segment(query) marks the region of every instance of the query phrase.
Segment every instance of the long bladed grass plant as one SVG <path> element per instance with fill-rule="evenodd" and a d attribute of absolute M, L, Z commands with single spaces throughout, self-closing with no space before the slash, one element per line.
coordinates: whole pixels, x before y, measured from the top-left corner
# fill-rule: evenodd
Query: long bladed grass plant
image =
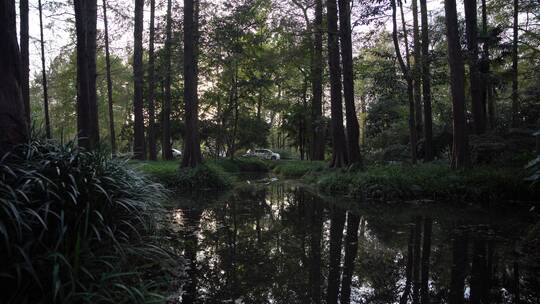
<path fill-rule="evenodd" d="M 161 185 L 152 182 L 141 174 L 130 169 L 125 160 L 111 158 L 105 153 L 83 151 L 71 142 L 66 144 L 43 140 L 35 140 L 2 157 L 0 161 L 0 282 L 4 291 L 0 294 L 0 303 L 139 303 L 162 302 L 170 281 L 176 279 L 180 266 L 180 260 L 158 231 L 161 210 L 160 203 L 166 192 Z"/>

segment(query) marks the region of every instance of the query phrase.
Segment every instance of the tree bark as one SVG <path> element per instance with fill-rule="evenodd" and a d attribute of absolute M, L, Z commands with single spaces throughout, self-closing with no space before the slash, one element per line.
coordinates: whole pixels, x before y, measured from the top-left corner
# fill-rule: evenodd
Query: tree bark
<path fill-rule="evenodd" d="M 77 117 L 78 139 L 79 146 L 83 147 L 89 150 L 95 149 L 99 144 L 99 127 L 97 118 L 96 77 L 96 31 L 97 9 L 97 0 L 74 0 L 74 6 L 76 23 L 77 53 Z"/>
<path fill-rule="evenodd" d="M 519 0 L 513 0 L 513 31 L 512 54 L 512 101 L 511 105 L 512 115 L 512 126 L 516 128 L 519 124 L 519 103 L 518 80 L 518 41 L 519 35 L 518 28 Z"/>
<path fill-rule="evenodd" d="M 30 97 L 29 88 L 29 21 L 29 5 L 28 0 L 20 0 L 19 4 L 20 12 L 20 43 L 21 65 L 21 85 L 23 102 L 25 114 L 26 122 L 29 127 L 31 123 Z"/>
<path fill-rule="evenodd" d="M 470 299 L 471 303 L 489 303 L 489 283 L 487 265 L 487 259 L 486 255 L 487 251 L 487 246 L 486 241 L 483 237 L 479 237 L 473 241 L 473 255 L 471 271 L 470 294 Z"/>
<path fill-rule="evenodd" d="M 398 37 L 397 28 L 397 9 L 395 0 L 391 0 L 393 28 L 392 36 L 397 60 L 407 84 L 407 92 L 409 107 L 409 120 L 408 120 L 410 135 L 411 162 L 415 164 L 417 160 L 416 145 L 417 147 L 417 130 L 415 124 L 415 109 L 413 91 L 413 83 L 411 75 L 409 57 L 407 34 L 403 13 L 402 5 L 400 5 L 402 22 L 404 34 L 406 53 L 406 64 L 401 54 Z"/>
<path fill-rule="evenodd" d="M 149 39 L 148 80 L 148 128 L 147 132 L 148 142 L 148 154 L 149 160 L 157 160 L 156 134 L 155 125 L 155 93 L 154 95 L 155 87 L 155 65 L 154 50 L 155 28 L 154 24 L 155 22 L 155 0 L 150 0 L 150 35 Z"/>
<path fill-rule="evenodd" d="M 173 159 L 172 151 L 170 122 L 171 104 L 171 55 L 172 33 L 172 0 L 167 0 L 166 27 L 165 52 L 164 87 L 164 100 L 162 108 L 162 158 L 165 160 L 169 160 Z"/>
<path fill-rule="evenodd" d="M 413 253 L 414 251 L 413 276 L 413 295 L 412 293 L 413 304 L 419 304 L 420 302 L 421 276 L 420 278 L 421 272 L 420 268 L 421 264 L 421 248 L 422 228 L 422 224 L 421 217 L 419 216 L 415 218 L 414 237 L 414 248 Z"/>
<path fill-rule="evenodd" d="M 468 139 L 465 115 L 464 73 L 464 67 L 460 43 L 457 19 L 456 0 L 444 0 L 445 10 L 445 17 L 446 23 L 448 51 L 448 58 L 450 70 L 451 89 L 453 116 L 453 137 L 452 160 L 452 167 L 457 169 L 467 167 L 469 163 Z"/>
<path fill-rule="evenodd" d="M 421 84 L 421 73 L 422 69 L 421 65 L 422 61 L 421 54 L 421 49 L 419 25 L 418 18 L 418 0 L 412 0 L 413 28 L 413 46 L 414 44 L 413 52 L 414 62 L 412 74 L 413 79 L 414 91 L 415 117 L 415 123 L 418 136 L 421 137 L 423 132 L 422 105 Z"/>
<path fill-rule="evenodd" d="M 422 31 L 421 29 L 422 51 L 422 89 L 424 112 L 424 136 L 425 140 L 424 145 L 424 161 L 428 162 L 434 160 L 433 143 L 432 101 L 431 98 L 431 72 L 430 68 L 431 60 L 429 52 L 429 30 L 427 5 L 426 0 L 420 0 L 421 22 Z"/>
<path fill-rule="evenodd" d="M 197 167 L 202 161 L 199 138 L 198 123 L 198 34 L 198 10 L 199 0 L 184 0 L 184 90 L 185 118 L 186 132 L 184 138 L 184 150 L 182 162 L 182 167 Z"/>
<path fill-rule="evenodd" d="M 321 303 L 321 244 L 322 236 L 323 216 L 323 212 L 320 201 L 314 200 L 312 209 L 311 228 L 310 253 L 310 272 L 309 283 L 311 291 L 310 293 L 311 297 L 311 303 L 317 304 Z"/>
<path fill-rule="evenodd" d="M 44 41 L 43 27 L 42 6 L 42 1 L 38 0 L 39 21 L 40 27 L 40 43 L 41 53 L 42 75 L 43 102 L 44 108 L 44 114 L 45 126 L 46 138 L 51 139 L 51 129 L 49 111 L 48 89 L 47 82 L 47 77 L 45 56 Z"/>
<path fill-rule="evenodd" d="M 0 2 L 0 42 L 0 72 L 0 112 L 0 155 L 2 156 L 16 145 L 24 143 L 28 140 L 28 128 L 21 88 L 21 59 L 19 49 L 17 42 L 15 4 L 15 0 L 4 0 Z"/>
<path fill-rule="evenodd" d="M 109 127 L 111 147 L 112 156 L 116 156 L 116 142 L 114 120 L 113 101 L 113 97 L 111 71 L 110 57 L 109 44 L 108 23 L 107 16 L 107 5 L 106 0 L 103 0 L 103 9 L 105 44 L 105 53 L 106 69 L 107 89 L 108 105 L 109 123 Z"/>
<path fill-rule="evenodd" d="M 133 150 L 134 158 L 142 160 L 146 159 L 144 128 L 143 105 L 143 79 L 144 75 L 143 64 L 143 49 L 142 45 L 143 27 L 143 22 L 144 0 L 135 0 L 135 11 L 134 34 L 134 49 L 133 62 L 134 84 L 134 99 L 133 103 L 134 115 L 134 143 Z"/>
<path fill-rule="evenodd" d="M 331 114 L 332 134 L 332 160 L 330 166 L 336 168 L 342 167 L 348 165 L 348 161 L 346 143 L 343 122 L 342 96 L 341 73 L 337 21 L 337 9 L 336 0 L 326 0 L 327 8 L 328 44 L 328 56 L 330 75 Z"/>
<path fill-rule="evenodd" d="M 468 56 L 470 84 L 471 107 L 474 123 L 474 129 L 476 134 L 481 134 L 485 132 L 485 122 L 481 91 L 482 85 L 481 80 L 481 76 L 479 72 L 478 55 L 477 7 L 476 0 L 469 0 L 464 1 L 466 28 L 466 35 Z"/>
<path fill-rule="evenodd" d="M 331 206 L 331 213 L 332 215 L 330 227 L 330 247 L 329 268 L 327 294 L 327 304 L 337 304 L 339 291 L 341 271 L 341 253 L 342 247 L 343 231 L 345 220 L 345 212 L 336 206 Z"/>
<path fill-rule="evenodd" d="M 407 304 L 409 297 L 411 289 L 413 273 L 414 243 L 414 226 L 411 225 L 410 227 L 408 244 L 407 249 L 407 259 L 405 273 L 405 284 L 403 292 L 400 298 L 400 304 Z"/>
<path fill-rule="evenodd" d="M 312 151 L 311 160 L 324 160 L 325 145 L 324 126 L 322 115 L 323 79 L 323 5 L 322 0 L 315 0 L 315 17 L 313 25 L 314 35 L 313 43 L 312 70 L 312 123 Z"/>
<path fill-rule="evenodd" d="M 490 72 L 490 52 L 489 48 L 490 42 L 487 24 L 487 13 L 486 0 L 482 0 L 482 31 L 484 40 L 483 47 L 483 52 L 482 59 L 480 67 L 481 71 L 482 83 L 482 101 L 484 113 L 486 112 L 486 106 L 487 108 L 487 114 L 483 114 L 490 129 L 495 129 L 495 113 L 493 95 L 493 91 Z"/>
<path fill-rule="evenodd" d="M 359 143 L 359 125 L 355 106 L 354 87 L 353 61 L 350 13 L 350 0 L 338 0 L 339 6 L 339 15 L 341 51 L 343 74 L 343 90 L 345 103 L 346 117 L 346 123 L 348 155 L 349 163 L 352 164 L 362 165 L 362 161 Z"/>
<path fill-rule="evenodd" d="M 352 278 L 354 271 L 355 265 L 355 261 L 358 251 L 358 230 L 360 222 L 360 218 L 358 215 L 348 212 L 347 219 L 347 228 L 345 242 L 345 252 L 343 272 L 342 279 L 342 287 L 340 299 L 340 304 L 349 304 L 350 302 L 351 288 Z"/>

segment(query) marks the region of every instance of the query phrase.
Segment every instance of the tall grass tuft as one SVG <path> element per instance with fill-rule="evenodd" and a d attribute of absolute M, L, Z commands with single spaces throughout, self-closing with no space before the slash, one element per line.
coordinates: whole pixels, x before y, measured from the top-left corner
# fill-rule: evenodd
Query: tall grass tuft
<path fill-rule="evenodd" d="M 131 169 L 123 160 L 113 159 L 102 153 L 85 152 L 72 143 L 64 144 L 37 140 L 21 147 L 15 152 L 4 156 L 0 161 L 0 283 L 4 290 L 0 295 L 0 303 L 143 303 L 164 300 L 160 293 L 168 287 L 153 278 L 174 276 L 173 269 L 178 265 L 173 254 L 167 250 L 156 232 L 160 209 L 159 203 L 164 197 L 164 190 L 159 184 L 153 183 Z"/>

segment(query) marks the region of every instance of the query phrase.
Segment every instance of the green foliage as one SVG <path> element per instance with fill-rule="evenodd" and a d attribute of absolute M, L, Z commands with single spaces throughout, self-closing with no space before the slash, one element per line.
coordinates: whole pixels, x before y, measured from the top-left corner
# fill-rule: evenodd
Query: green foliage
<path fill-rule="evenodd" d="M 165 241 L 159 237 L 156 224 L 161 211 L 159 204 L 166 192 L 160 185 L 151 182 L 133 170 L 122 160 L 112 159 L 105 154 L 85 152 L 70 143 L 62 145 L 49 141 L 34 141 L 3 157 L 0 161 L 0 275 L 4 291 L 0 296 L 0 302 L 19 303 L 58 303 L 62 302 L 81 303 L 143 303 L 163 300 L 158 291 L 165 291 L 170 277 L 181 260 L 159 244 Z"/>
<path fill-rule="evenodd" d="M 268 172 L 269 169 L 267 163 L 260 159 L 252 157 L 238 157 L 233 159 L 228 158 L 208 161 L 208 163 L 223 168 L 221 169 L 228 173 L 255 172 L 262 172 L 260 173 Z"/>

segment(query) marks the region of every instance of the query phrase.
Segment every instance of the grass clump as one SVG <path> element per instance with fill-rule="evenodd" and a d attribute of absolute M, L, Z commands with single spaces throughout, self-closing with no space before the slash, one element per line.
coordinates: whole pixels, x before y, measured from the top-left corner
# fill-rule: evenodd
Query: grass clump
<path fill-rule="evenodd" d="M 221 167 L 211 163 L 204 163 L 194 168 L 180 168 L 175 177 L 173 188 L 174 189 L 180 192 L 192 192 L 208 190 L 224 190 L 229 189 L 232 185 L 233 181 L 232 177 L 225 172 Z"/>
<path fill-rule="evenodd" d="M 309 173 L 312 174 L 316 174 L 324 171 L 328 166 L 327 164 L 321 161 L 281 161 L 274 164 L 273 172 L 282 176 L 286 178 L 299 178 L 304 176 Z"/>
<path fill-rule="evenodd" d="M 0 281 L 5 291 L 0 294 L 0 303 L 144 303 L 166 300 L 161 294 L 166 291 L 174 277 L 173 270 L 178 269 L 180 258 L 166 249 L 165 239 L 159 236 L 157 222 L 161 211 L 159 204 L 165 192 L 161 185 L 152 182 L 126 165 L 125 161 L 113 159 L 102 153 L 87 152 L 78 148 L 72 143 L 63 145 L 50 141 L 34 141 L 3 157 L 0 161 Z"/>
<path fill-rule="evenodd" d="M 206 162 L 214 166 L 222 168 L 222 170 L 228 173 L 244 173 L 248 172 L 253 173 L 257 172 L 260 173 L 264 173 L 269 171 L 269 168 L 266 162 L 260 159 L 252 157 L 242 157 L 231 159 L 229 158 L 225 159 L 211 160 Z"/>

